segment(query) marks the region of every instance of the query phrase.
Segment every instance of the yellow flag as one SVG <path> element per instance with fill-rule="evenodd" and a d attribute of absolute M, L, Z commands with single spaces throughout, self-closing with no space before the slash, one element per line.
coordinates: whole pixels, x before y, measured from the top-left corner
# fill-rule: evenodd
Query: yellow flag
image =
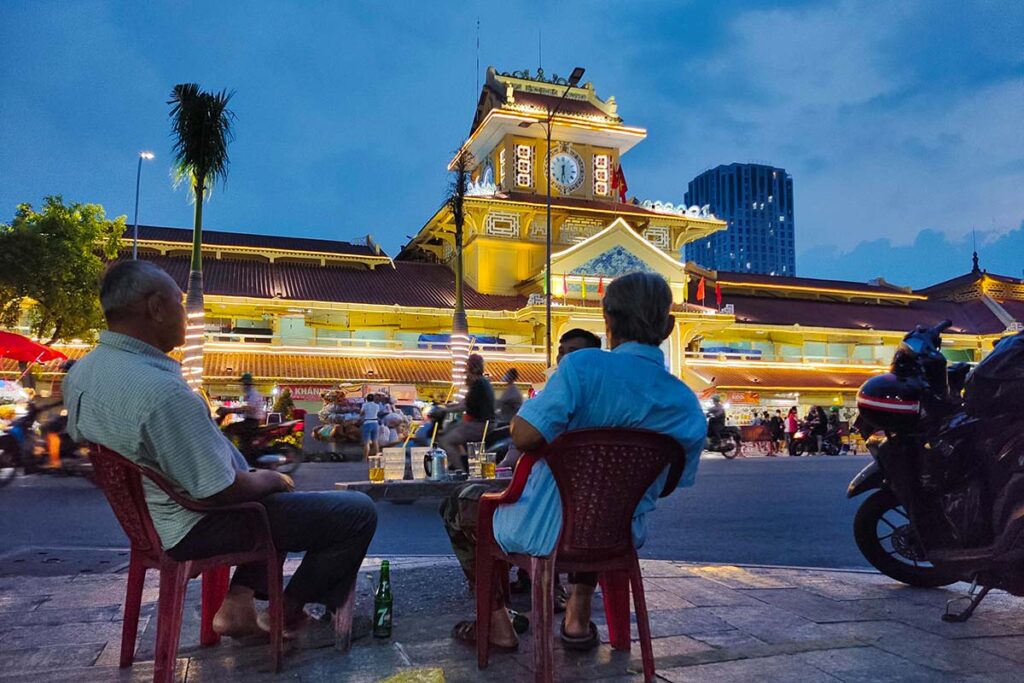
<path fill-rule="evenodd" d="M 582 299 L 586 301 L 587 295 L 587 290 L 585 276 L 581 280 L 581 289 Z"/>
<path fill-rule="evenodd" d="M 688 289 L 689 275 L 684 273 L 683 280 L 683 299 L 684 303 L 688 302 Z"/>

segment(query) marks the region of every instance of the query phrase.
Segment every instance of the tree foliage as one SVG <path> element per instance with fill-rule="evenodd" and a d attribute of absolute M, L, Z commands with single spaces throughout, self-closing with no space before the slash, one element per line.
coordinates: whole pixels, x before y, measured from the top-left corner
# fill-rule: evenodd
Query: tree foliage
<path fill-rule="evenodd" d="M 171 109 L 174 167 L 177 181 L 189 180 L 192 185 L 191 190 L 196 193 L 196 201 L 201 201 L 203 192 L 216 182 L 225 182 L 228 174 L 229 159 L 227 149 L 234 136 L 232 130 L 235 114 L 227 108 L 233 93 L 223 90 L 219 93 L 203 91 L 197 83 L 187 83 L 174 86 L 169 102 Z"/>
<path fill-rule="evenodd" d="M 0 224 L 0 326 L 11 327 L 18 325 L 26 307 L 32 334 L 51 343 L 76 338 L 91 338 L 105 325 L 98 297 L 98 285 L 105 268 L 105 261 L 115 257 L 125 228 L 126 216 L 108 220 L 102 206 L 95 204 L 64 204 L 61 196 L 46 197 L 41 211 L 37 212 L 27 203 L 19 205 L 11 224 Z"/>

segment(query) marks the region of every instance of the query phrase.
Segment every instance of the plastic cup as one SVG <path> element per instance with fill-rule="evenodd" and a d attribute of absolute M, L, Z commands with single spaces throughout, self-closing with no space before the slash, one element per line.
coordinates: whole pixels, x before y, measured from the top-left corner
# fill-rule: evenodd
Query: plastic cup
<path fill-rule="evenodd" d="M 399 446 L 386 448 L 382 450 L 384 473 L 384 479 L 388 481 L 399 481 L 404 479 L 405 473 L 405 448 Z"/>
<path fill-rule="evenodd" d="M 482 479 L 482 458 L 484 451 L 484 446 L 483 442 L 470 442 L 466 444 L 469 475 L 470 478 Z"/>

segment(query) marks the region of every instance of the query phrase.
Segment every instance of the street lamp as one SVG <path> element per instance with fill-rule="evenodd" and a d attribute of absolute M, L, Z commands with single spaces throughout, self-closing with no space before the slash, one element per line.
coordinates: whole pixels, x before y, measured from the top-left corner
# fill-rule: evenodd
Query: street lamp
<path fill-rule="evenodd" d="M 554 106 L 548 108 L 546 122 L 534 121 L 524 121 L 519 123 L 519 127 L 527 128 L 534 124 L 543 125 L 546 131 L 546 143 L 545 168 L 547 180 L 546 185 L 546 238 L 545 283 L 546 347 L 546 367 L 550 368 L 552 364 L 552 312 L 551 308 L 552 296 L 551 268 L 552 246 L 551 197 L 551 133 L 553 118 L 557 114 L 570 90 L 578 84 L 584 73 L 585 69 L 581 67 L 575 67 L 567 81 L 567 87 Z"/>
<path fill-rule="evenodd" d="M 153 160 L 154 154 L 148 151 L 141 151 L 139 155 L 137 171 L 137 175 L 135 199 L 134 224 L 133 231 L 133 245 L 132 256 L 133 260 L 137 260 L 138 236 L 138 220 L 139 198 L 142 160 Z"/>

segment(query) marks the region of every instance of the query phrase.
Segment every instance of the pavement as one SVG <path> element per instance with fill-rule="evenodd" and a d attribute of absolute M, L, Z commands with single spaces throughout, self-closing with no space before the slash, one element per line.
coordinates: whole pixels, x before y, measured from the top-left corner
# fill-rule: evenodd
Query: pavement
<path fill-rule="evenodd" d="M 687 681 L 1020 681 L 1024 654 L 1024 601 L 997 592 L 989 596 L 969 623 L 949 625 L 939 619 L 947 600 L 965 593 L 963 583 L 947 589 L 914 589 L 869 571 L 750 566 L 645 559 L 642 563 L 659 681 Z M 455 621 L 472 616 L 473 601 L 454 559 L 449 556 L 390 556 L 367 558 L 359 582 L 358 613 L 370 616 L 373 580 L 382 558 L 391 562 L 394 597 L 394 631 L 391 640 L 361 638 L 345 656 L 329 645 L 288 649 L 281 674 L 269 673 L 269 652 L 264 645 L 239 646 L 228 640 L 209 648 L 198 647 L 199 581 L 192 582 L 187 599 L 177 671 L 179 681 L 191 683 L 231 681 L 378 681 L 397 675 L 399 680 L 530 682 L 532 643 L 527 633 L 516 655 L 493 655 L 489 669 L 478 671 L 474 651 L 448 637 Z M 156 629 L 157 576 L 151 571 L 145 587 L 136 662 L 130 670 L 117 669 L 127 556 L 124 550 L 91 550 L 31 547 L 4 553 L 0 585 L 0 681 L 150 681 Z M 555 644 L 556 680 L 642 681 L 638 644 L 628 653 L 611 651 L 598 596 L 593 613 L 604 643 L 593 653 L 572 653 Z M 286 573 L 294 572 L 298 560 L 288 559 Z"/>

